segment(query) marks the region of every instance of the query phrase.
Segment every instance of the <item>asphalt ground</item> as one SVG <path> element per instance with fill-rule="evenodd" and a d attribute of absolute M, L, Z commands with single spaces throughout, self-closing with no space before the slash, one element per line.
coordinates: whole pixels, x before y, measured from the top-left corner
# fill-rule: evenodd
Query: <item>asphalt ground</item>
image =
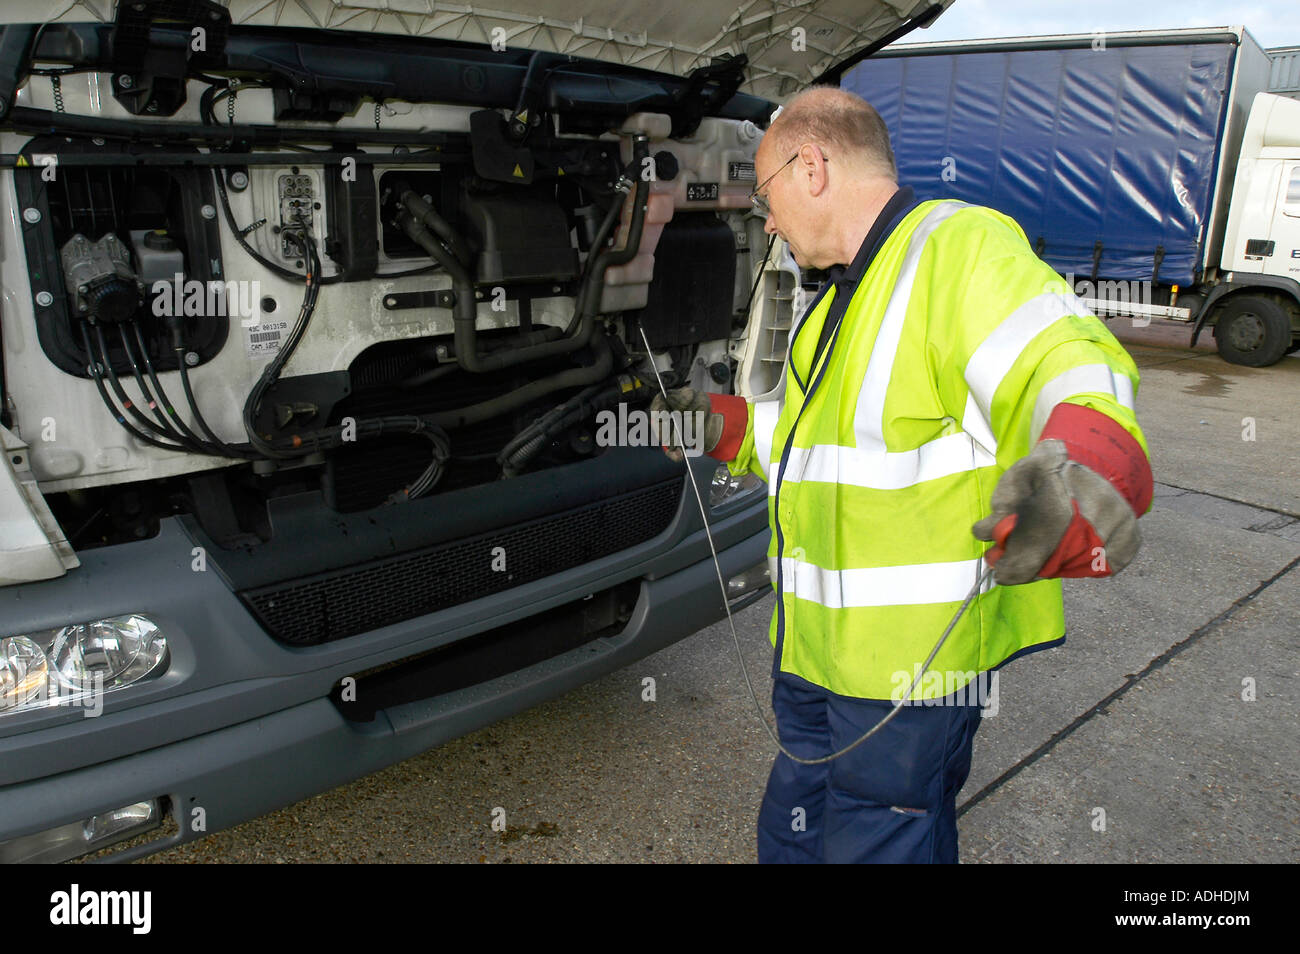
<path fill-rule="evenodd" d="M 1162 322 L 1136 329 L 1117 320 L 1110 325 L 1143 370 L 1137 410 L 1151 449 L 1158 493 L 1153 509 L 1140 523 L 1145 544 L 1133 564 L 1112 581 L 1066 581 L 1067 640 L 1063 647 L 1017 660 L 999 674 L 996 714 L 983 719 L 975 740 L 971 775 L 959 797 L 961 853 L 964 862 L 1294 862 L 1300 859 L 1300 408 L 1300 360 L 1291 357 L 1270 369 L 1246 369 L 1222 362 L 1208 342 L 1190 350 L 1185 326 Z M 253 822 L 153 856 L 148 862 L 754 862 L 754 822 L 773 753 L 738 670 L 730 631 L 725 620 L 651 657 L 523 714 Z M 735 618 L 742 651 L 768 719 L 771 651 L 765 636 L 774 601 L 769 596 Z M 654 700 L 646 701 L 645 678 L 654 679 Z"/>

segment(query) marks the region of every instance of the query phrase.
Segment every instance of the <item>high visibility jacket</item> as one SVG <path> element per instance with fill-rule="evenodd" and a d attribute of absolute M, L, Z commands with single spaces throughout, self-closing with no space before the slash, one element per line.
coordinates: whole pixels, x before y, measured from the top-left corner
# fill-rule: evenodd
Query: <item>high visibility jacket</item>
<path fill-rule="evenodd" d="M 745 435 L 729 468 L 736 476 L 750 470 L 767 479 L 772 540 L 768 554 L 777 598 L 770 634 L 776 653 L 774 667 L 846 696 L 899 700 L 980 573 L 985 544 L 972 536 L 971 525 L 989 513 L 992 490 L 1005 470 L 1029 452 L 1058 402 L 1078 403 L 1111 416 L 1148 451 L 1133 411 L 1139 373 L 1130 357 L 1052 269 L 1036 257 L 1015 221 L 991 209 L 948 201 L 928 201 L 915 207 L 888 236 L 855 289 L 841 323 L 813 367 L 815 347 L 836 290 L 831 283 L 791 335 L 782 392 L 749 403 Z M 1014 655 L 1053 644 L 1065 633 L 1061 581 L 1047 580 L 1005 588 L 986 582 L 911 697 L 921 699 L 945 696 Z"/>

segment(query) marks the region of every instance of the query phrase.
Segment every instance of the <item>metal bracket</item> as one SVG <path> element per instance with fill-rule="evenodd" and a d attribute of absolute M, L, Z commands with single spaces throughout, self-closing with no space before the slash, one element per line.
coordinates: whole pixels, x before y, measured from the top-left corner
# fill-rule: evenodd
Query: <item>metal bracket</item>
<path fill-rule="evenodd" d="M 212 0 L 120 0 L 117 6 L 112 45 L 113 95 L 133 115 L 173 115 L 186 102 L 186 78 L 191 58 L 208 59 L 223 53 L 231 22 L 229 9 Z"/>

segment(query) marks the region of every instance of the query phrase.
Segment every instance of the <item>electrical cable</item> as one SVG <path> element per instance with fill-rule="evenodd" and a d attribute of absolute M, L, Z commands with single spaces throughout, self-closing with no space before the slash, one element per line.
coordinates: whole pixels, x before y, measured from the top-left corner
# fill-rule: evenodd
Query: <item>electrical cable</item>
<path fill-rule="evenodd" d="M 111 387 L 121 405 L 123 410 L 130 414 L 145 431 L 164 441 L 174 439 L 173 434 L 152 421 L 139 408 L 126 392 L 111 362 L 109 350 L 101 326 L 96 322 L 93 326 L 96 340 L 99 347 L 100 362 L 107 371 Z M 182 443 L 179 447 L 163 444 L 169 449 L 190 450 Z M 153 404 L 146 392 L 144 399 Z M 95 353 L 88 352 L 93 363 Z"/>
<path fill-rule="evenodd" d="M 195 451 L 202 452 L 202 447 L 187 437 L 169 422 L 162 406 L 162 397 L 155 398 L 155 393 L 147 386 L 123 325 L 118 322 L 117 326 L 124 354 L 128 361 L 140 392 L 150 409 L 158 420 L 161 429 L 167 437 Z"/>
<path fill-rule="evenodd" d="M 343 443 L 342 429 L 319 430 L 288 436 L 281 447 L 257 434 L 255 419 L 265 395 L 276 382 L 305 333 L 315 308 L 321 284 L 318 280 L 321 264 L 315 241 L 303 216 L 299 214 L 298 223 L 301 230 L 286 233 L 291 240 L 301 244 L 307 261 L 306 289 L 298 317 L 288 337 L 250 392 L 244 406 L 244 421 L 252 446 L 266 456 L 278 459 L 295 459 Z M 444 462 L 450 457 L 450 443 L 444 430 L 429 418 L 411 415 L 369 419 L 357 423 L 357 438 L 379 437 L 388 430 L 422 435 L 434 445 L 434 459 L 412 484 L 392 496 L 390 503 L 402 498 L 414 499 L 428 492 L 441 479 Z"/>
<path fill-rule="evenodd" d="M 764 258 L 760 264 L 756 277 L 751 287 L 743 314 L 748 317 L 755 296 L 765 271 L 767 262 L 770 258 L 772 249 L 776 238 L 775 233 L 769 237 Z"/>
<path fill-rule="evenodd" d="M 176 427 L 195 445 L 199 452 L 236 459 L 254 459 L 261 456 L 246 446 L 241 448 L 226 444 L 212 434 L 199 412 L 189 384 L 183 348 L 174 349 L 187 400 L 196 422 L 211 438 L 210 442 L 196 434 L 176 411 L 157 376 L 139 324 L 132 320 L 132 326 L 147 374 L 159 402 L 171 417 Z M 126 338 L 125 330 L 119 326 L 122 333 L 124 346 L 130 356 L 130 344 Z"/>
<path fill-rule="evenodd" d="M 725 581 L 700 490 L 686 453 L 687 449 L 674 419 L 671 426 L 678 436 L 677 446 L 682 449 L 688 478 L 696 496 L 713 560 L 739 664 L 757 716 L 773 743 L 782 753 L 798 764 L 815 765 L 828 763 L 841 757 L 859 746 L 890 722 L 910 701 L 913 693 L 950 634 L 984 585 L 993 576 L 993 566 L 984 566 L 978 575 L 976 581 L 920 668 L 905 694 L 879 722 L 855 741 L 828 756 L 808 760 L 795 755 L 783 745 L 765 717 L 745 664 L 727 593 Z M 651 358 L 650 362 L 663 397 L 667 401 L 667 392 L 657 367 Z M 639 328 L 648 356 L 652 353 L 643 328 Z"/>
<path fill-rule="evenodd" d="M 271 261 L 264 256 L 247 241 L 246 236 L 266 224 L 265 218 L 242 228 L 236 223 L 231 206 L 222 170 L 214 169 L 217 188 L 224 219 L 234 238 L 244 251 L 260 265 L 280 277 L 292 281 L 300 281 L 304 276 Z M 440 267 L 437 263 L 417 268 L 388 273 L 376 273 L 373 277 L 387 280 L 419 276 L 436 272 Z M 320 284 L 336 284 L 345 280 L 341 273 L 329 277 L 320 279 Z"/>
<path fill-rule="evenodd" d="M 96 360 L 90 336 L 84 321 L 80 325 L 85 352 L 89 359 L 88 372 L 96 385 L 103 402 L 120 425 L 138 440 L 146 444 L 163 449 L 184 452 L 186 448 L 159 441 L 134 427 L 117 408 L 104 385 L 102 365 Z"/>
<path fill-rule="evenodd" d="M 246 399 L 243 411 L 244 424 L 252 445 L 266 456 L 281 459 L 292 459 L 314 451 L 316 447 L 305 447 L 296 434 L 294 440 L 294 450 L 286 452 L 277 448 L 257 433 L 255 419 L 265 394 L 278 378 L 281 371 L 288 362 L 304 333 L 314 311 L 319 292 L 319 257 L 303 216 L 299 212 L 298 221 L 302 231 L 300 236 L 295 232 L 283 233 L 293 241 L 300 242 L 307 262 L 304 296 L 297 319 L 286 341 L 266 367 Z"/>
<path fill-rule="evenodd" d="M 214 433 L 199 409 L 193 390 L 182 348 L 175 348 L 178 368 L 186 400 L 196 423 L 214 446 L 220 450 L 223 456 L 250 459 L 259 459 L 261 455 L 257 454 L 248 444 L 236 445 L 225 442 Z"/>
<path fill-rule="evenodd" d="M 274 383 L 305 332 L 319 294 L 320 259 L 305 223 L 300 215 L 301 236 L 297 236 L 309 261 L 305 295 L 297 322 L 282 349 L 264 371 L 245 404 L 244 413 L 251 440 L 250 444 L 229 444 L 217 438 L 198 409 L 184 359 L 183 341 L 175 348 L 184 391 L 198 426 L 211 438 L 211 444 L 198 436 L 184 421 L 172 405 L 155 371 L 139 324 L 131 323 L 142 358 L 138 360 L 125 328 L 119 324 L 120 342 L 145 402 L 159 419 L 155 424 L 127 394 L 110 361 L 108 345 L 101 326 L 90 319 L 79 323 L 83 345 L 89 360 L 88 371 L 106 408 L 128 433 L 149 446 L 180 453 L 199 453 L 242 460 L 271 458 L 295 459 L 322 449 L 338 447 L 344 442 L 344 429 L 332 427 L 269 441 L 258 436 L 251 422 L 267 390 Z M 433 446 L 433 460 L 410 485 L 390 497 L 390 502 L 424 496 L 440 481 L 451 455 L 448 434 L 432 419 L 411 415 L 367 419 L 356 423 L 356 438 L 372 439 L 390 431 L 424 436 Z M 105 373 L 121 405 L 120 411 L 105 385 Z M 127 421 L 126 412 L 136 419 L 144 431 Z M 153 387 L 152 391 L 141 370 L 141 362 Z M 90 335 L 93 327 L 98 353 Z"/>
<path fill-rule="evenodd" d="M 221 169 L 214 169 L 217 188 L 225 220 L 235 239 L 244 251 L 259 264 L 279 277 L 294 281 L 303 278 L 298 273 L 269 260 L 254 248 L 246 239 L 247 235 L 264 225 L 265 219 L 258 220 L 243 229 L 236 224 L 230 202 L 225 181 L 225 175 Z M 200 99 L 200 115 L 204 125 L 219 126 L 213 110 L 218 100 L 235 92 L 236 88 L 228 83 L 223 90 L 211 79 L 205 76 L 201 78 L 210 83 Z M 413 277 L 431 273 L 438 269 L 436 263 L 414 269 L 375 275 L 380 278 L 389 279 Z M 340 273 L 320 280 L 322 284 L 334 284 L 344 280 Z M 239 84 L 237 88 L 266 88 L 264 84 Z M 305 147 L 299 147 L 308 153 L 315 151 Z"/>

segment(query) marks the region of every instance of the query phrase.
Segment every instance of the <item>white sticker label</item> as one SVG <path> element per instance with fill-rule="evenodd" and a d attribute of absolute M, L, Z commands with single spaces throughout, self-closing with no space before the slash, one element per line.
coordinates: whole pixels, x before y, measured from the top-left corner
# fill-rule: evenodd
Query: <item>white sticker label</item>
<path fill-rule="evenodd" d="M 283 339 L 287 332 L 289 322 L 285 320 L 266 321 L 246 327 L 245 332 L 246 353 L 249 358 L 272 355 L 280 349 Z"/>

